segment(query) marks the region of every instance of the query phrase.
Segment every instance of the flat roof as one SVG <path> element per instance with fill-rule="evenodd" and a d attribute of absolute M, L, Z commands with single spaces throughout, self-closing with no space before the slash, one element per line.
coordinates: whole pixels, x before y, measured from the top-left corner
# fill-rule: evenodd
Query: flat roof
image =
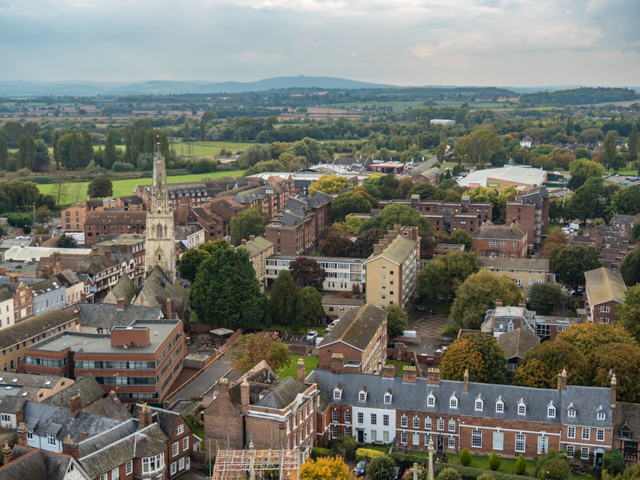
<path fill-rule="evenodd" d="M 461 186 L 470 186 L 470 184 L 477 184 L 486 187 L 489 179 L 501 180 L 533 186 L 533 185 L 540 186 L 544 183 L 547 172 L 541 169 L 531 167 L 519 166 L 505 166 L 498 168 L 493 168 L 477 170 L 457 182 Z"/>
<path fill-rule="evenodd" d="M 70 350 L 74 352 L 91 353 L 120 354 L 124 352 L 128 352 L 134 354 L 143 354 L 154 353 L 169 336 L 176 326 L 182 322 L 179 320 L 136 320 L 129 325 L 137 329 L 144 328 L 150 328 L 150 344 L 146 346 L 127 347 L 117 346 L 111 346 L 111 338 L 109 334 L 96 334 L 73 332 L 68 332 L 62 333 L 27 348 L 33 350 L 37 350 L 58 352 L 68 348 Z M 128 327 L 123 327 L 120 329 L 125 329 Z"/>
<path fill-rule="evenodd" d="M 362 258 L 342 257 L 328 257 L 306 256 L 306 257 L 314 260 L 317 262 L 331 262 L 342 263 L 361 264 L 367 260 Z M 272 255 L 268 257 L 268 260 L 282 260 L 293 261 L 304 256 L 292 256 Z"/>

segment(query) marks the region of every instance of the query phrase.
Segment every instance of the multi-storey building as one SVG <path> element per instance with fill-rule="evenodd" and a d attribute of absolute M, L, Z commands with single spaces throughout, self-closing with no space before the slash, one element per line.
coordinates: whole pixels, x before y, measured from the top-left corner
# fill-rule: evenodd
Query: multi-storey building
<path fill-rule="evenodd" d="M 395 304 L 406 309 L 417 288 L 417 263 L 420 256 L 419 248 L 420 242 L 417 227 L 403 227 L 396 225 L 393 230 L 384 236 L 374 247 L 373 254 L 364 262 L 366 269 L 366 302 L 383 309 L 388 305 Z"/>
<path fill-rule="evenodd" d="M 145 211 L 145 206 L 142 198 L 136 195 L 132 195 L 130 196 L 121 196 L 116 199 L 116 204 L 118 208 L 122 208 L 126 211 Z"/>
<path fill-rule="evenodd" d="M 92 251 L 104 255 L 110 252 L 114 258 L 120 254 L 120 260 L 126 263 L 125 270 L 132 280 L 137 285 L 141 284 L 145 270 L 145 235 L 135 234 L 121 234 L 123 235 L 103 236 L 101 241 L 92 247 Z M 133 268 L 129 267 L 131 258 L 133 261 Z"/>
<path fill-rule="evenodd" d="M 365 292 L 366 280 L 365 264 L 366 259 L 336 257 L 318 257 L 314 256 L 309 258 L 317 262 L 326 272 L 326 276 L 323 285 L 323 291 L 350 291 L 355 287 L 362 292 Z M 265 262 L 266 266 L 266 273 L 265 277 L 268 285 L 273 283 L 281 271 L 285 270 L 289 271 L 290 263 L 300 257 L 292 256 L 279 256 L 274 258 L 267 258 Z"/>
<path fill-rule="evenodd" d="M 332 438 L 342 435 L 354 436 L 361 444 L 378 442 L 415 449 L 425 449 L 431 439 L 438 450 L 449 452 L 459 452 L 466 447 L 471 453 L 487 455 L 495 451 L 505 456 L 533 458 L 551 449 L 567 451 L 570 456 L 577 452 L 581 459 L 589 459 L 593 453 L 596 465 L 601 464 L 604 453 L 612 448 L 613 412 L 616 404 L 616 381 L 613 377 L 610 388 L 588 387 L 567 385 L 566 371 L 559 375 L 557 389 L 546 389 L 475 383 L 469 382 L 467 373 L 463 381 L 441 381 L 439 369 L 430 368 L 426 378 L 417 378 L 415 367 L 405 367 L 403 377 L 395 376 L 393 368 L 383 367 L 382 375 L 316 370 L 306 379 L 308 383 L 316 384 L 327 403 L 317 422 L 317 441 L 327 431 Z"/>
<path fill-rule="evenodd" d="M 528 236 L 527 231 L 516 222 L 509 226 L 497 225 L 483 225 L 472 234 L 473 238 L 473 247 L 481 257 L 502 258 L 521 258 L 527 255 Z"/>
<path fill-rule="evenodd" d="M 7 285 L 0 286 L 0 330 L 10 326 L 14 324 L 16 320 L 14 316 L 15 315 L 13 294 L 11 290 Z"/>
<path fill-rule="evenodd" d="M 627 288 L 621 275 L 603 267 L 597 269 L 585 272 L 585 297 L 589 313 L 587 318 L 591 321 L 603 323 L 611 323 L 617 321 L 617 306 L 624 302 L 625 293 Z"/>
<path fill-rule="evenodd" d="M 271 219 L 286 206 L 289 194 L 287 189 L 277 182 L 271 182 L 267 181 L 265 185 L 248 190 L 244 190 L 236 193 L 233 199 L 246 208 L 250 208 L 254 206 L 258 207 L 261 213 L 267 213 Z"/>
<path fill-rule="evenodd" d="M 258 280 L 263 288 L 264 287 L 267 268 L 266 264 L 268 257 L 273 256 L 273 243 L 262 237 L 256 237 L 252 234 L 247 242 L 247 240 L 243 239 L 237 248 L 243 248 L 247 250 Z"/>
<path fill-rule="evenodd" d="M 86 216 L 84 228 L 85 238 L 85 246 L 91 247 L 102 240 L 102 236 L 108 235 L 135 234 L 144 234 L 146 229 L 147 213 L 143 211 L 103 211 L 101 212 L 91 212 Z"/>
<path fill-rule="evenodd" d="M 44 313 L 57 308 L 66 308 L 66 289 L 56 275 L 49 278 L 33 284 L 31 287 L 33 291 L 33 301 L 35 313 L 37 315 Z"/>
<path fill-rule="evenodd" d="M 503 306 L 502 301 L 498 298 L 495 302 L 496 308 L 487 311 L 483 322 L 481 326 L 481 332 L 492 335 L 497 338 L 503 334 L 520 328 L 532 334 L 536 334 L 535 313 L 537 312 L 528 310 L 525 303 L 521 302 L 519 306 Z"/>
<path fill-rule="evenodd" d="M 480 258 L 479 262 L 482 267 L 497 275 L 506 274 L 515 281 L 525 298 L 529 298 L 532 286 L 537 283 L 545 283 L 548 281 L 555 281 L 555 274 L 549 272 L 549 261 L 544 259 L 512 258 L 500 258 L 496 256 Z"/>
<path fill-rule="evenodd" d="M 92 373 L 106 392 L 114 389 L 121 400 L 126 403 L 135 403 L 139 398 L 160 403 L 167 394 L 169 386 L 182 369 L 185 352 L 184 337 L 181 320 L 136 320 L 126 327 L 113 327 L 108 334 L 94 334 L 71 332 L 60 334 L 34 345 L 28 345 L 25 351 L 25 370 L 30 373 L 49 373 L 74 378 Z"/>
<path fill-rule="evenodd" d="M 90 212 L 104 211 L 104 205 L 101 199 L 93 199 L 81 202 L 62 210 L 61 215 L 62 227 L 65 232 L 84 232 L 85 219 Z"/>
<path fill-rule="evenodd" d="M 515 200 L 507 203 L 506 208 L 505 224 L 508 226 L 515 222 L 519 223 L 527 232 L 528 244 L 528 248 L 530 252 L 535 248 L 539 247 L 542 241 L 542 237 L 548 235 L 549 215 L 549 200 L 546 186 L 533 188 L 528 191 L 519 191 Z"/>

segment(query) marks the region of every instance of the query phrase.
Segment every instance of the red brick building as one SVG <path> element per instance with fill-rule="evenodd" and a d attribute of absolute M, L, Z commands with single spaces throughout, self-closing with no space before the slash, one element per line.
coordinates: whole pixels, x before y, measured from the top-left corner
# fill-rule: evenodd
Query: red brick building
<path fill-rule="evenodd" d="M 85 240 L 86 247 L 90 247 L 101 241 L 102 235 L 139 234 L 145 233 L 146 223 L 146 211 L 104 211 L 102 212 L 92 212 L 87 215 L 84 226 Z"/>
<path fill-rule="evenodd" d="M 542 241 L 542 238 L 548 234 L 549 217 L 549 200 L 546 187 L 537 187 L 527 191 L 519 191 L 515 200 L 511 202 L 507 202 L 506 210 L 505 223 L 508 226 L 515 222 L 519 223 L 527 231 L 528 237 L 528 247 L 529 251 L 539 247 Z"/>
<path fill-rule="evenodd" d="M 266 212 L 270 218 L 274 218 L 278 212 L 284 209 L 289 197 L 288 189 L 278 182 L 271 182 L 267 181 L 266 185 L 236 193 L 233 200 L 246 208 L 250 208 L 254 206 L 258 207 L 261 213 Z"/>
<path fill-rule="evenodd" d="M 615 273 L 604 267 L 597 269 L 585 272 L 585 291 L 586 305 L 589 310 L 588 317 L 590 321 L 598 322 L 608 324 L 617 321 L 617 306 L 624 302 L 625 293 L 627 288 L 622 277 L 619 273 Z"/>
<path fill-rule="evenodd" d="M 483 225 L 472 234 L 473 238 L 473 247 L 481 257 L 510 258 L 521 258 L 527 255 L 528 236 L 527 231 L 516 222 L 509 226 L 497 225 Z"/>
<path fill-rule="evenodd" d="M 130 196 L 122 196 L 117 198 L 116 203 L 118 208 L 124 208 L 125 211 L 143 211 L 146 209 L 142 198 L 136 195 L 132 195 Z"/>

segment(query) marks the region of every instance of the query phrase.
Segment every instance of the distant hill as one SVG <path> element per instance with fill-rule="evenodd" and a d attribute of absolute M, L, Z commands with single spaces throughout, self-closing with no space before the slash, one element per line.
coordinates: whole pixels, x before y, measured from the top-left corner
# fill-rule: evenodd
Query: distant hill
<path fill-rule="evenodd" d="M 529 104 L 551 106 L 580 105 L 615 102 L 632 101 L 640 98 L 636 91 L 626 88 L 597 88 L 585 87 L 583 88 L 561 90 L 550 92 L 526 93 L 521 95 L 520 102 Z"/>

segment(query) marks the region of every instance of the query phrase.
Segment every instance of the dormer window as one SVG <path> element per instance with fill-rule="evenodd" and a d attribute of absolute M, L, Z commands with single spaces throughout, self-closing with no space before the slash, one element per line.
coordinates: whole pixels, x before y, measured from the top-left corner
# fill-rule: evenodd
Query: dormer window
<path fill-rule="evenodd" d="M 333 398 L 339 400 L 342 398 L 342 387 L 336 387 L 334 390 L 333 394 Z"/>
<path fill-rule="evenodd" d="M 387 404 L 391 404 L 392 400 L 392 393 L 390 392 L 388 392 L 384 394 L 384 403 Z"/>
<path fill-rule="evenodd" d="M 518 401 L 518 415 L 526 415 L 526 404 L 523 399 L 520 399 L 519 403 Z"/>
<path fill-rule="evenodd" d="M 496 401 L 496 412 L 499 413 L 504 413 L 504 402 L 501 398 Z"/>
<path fill-rule="evenodd" d="M 555 418 L 556 416 L 556 410 L 555 406 L 551 405 L 550 404 L 547 408 L 547 414 L 548 418 Z"/>
<path fill-rule="evenodd" d="M 450 397 L 450 408 L 458 409 L 458 399 L 456 395 L 455 394 Z"/>
<path fill-rule="evenodd" d="M 598 412 L 597 415 L 597 419 L 600 420 L 605 420 L 606 418 L 606 414 L 603 412 Z"/>
<path fill-rule="evenodd" d="M 427 406 L 430 407 L 434 407 L 435 405 L 436 398 L 434 394 L 432 393 L 430 393 L 427 398 Z"/>
<path fill-rule="evenodd" d="M 359 401 L 361 402 L 365 402 L 367 399 L 367 391 L 366 389 L 362 389 L 359 393 Z"/>
<path fill-rule="evenodd" d="M 620 438 L 623 439 L 631 439 L 632 437 L 632 433 L 630 429 L 625 425 L 620 431 Z"/>
<path fill-rule="evenodd" d="M 475 400 L 475 410 L 478 411 L 482 411 L 484 406 L 484 399 L 479 395 Z"/>
<path fill-rule="evenodd" d="M 573 418 L 577 417 L 576 416 L 576 409 L 572 407 L 568 409 L 568 417 Z"/>

